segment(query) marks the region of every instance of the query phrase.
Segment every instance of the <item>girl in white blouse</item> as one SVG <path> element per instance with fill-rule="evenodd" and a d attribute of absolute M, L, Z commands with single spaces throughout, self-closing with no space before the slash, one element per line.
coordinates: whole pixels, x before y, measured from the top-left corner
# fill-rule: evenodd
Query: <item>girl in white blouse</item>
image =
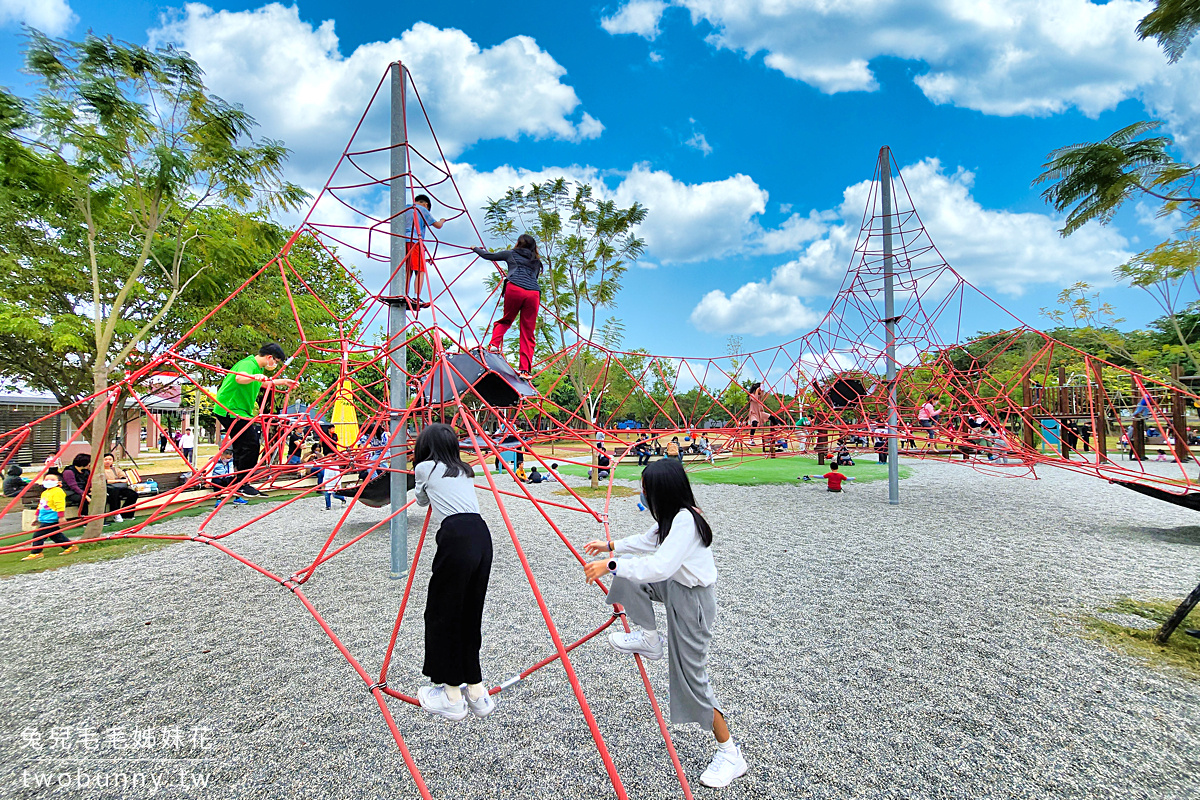
<path fill-rule="evenodd" d="M 672 723 L 695 723 L 714 733 L 719 750 L 699 780 L 706 786 L 721 789 L 745 773 L 749 767 L 731 736 L 724 715 L 715 698 L 706 667 L 716 613 L 715 593 L 717 573 L 711 550 L 712 530 L 698 509 L 682 462 L 667 458 L 648 465 L 642 473 L 642 489 L 656 525 L 643 534 L 610 542 L 598 540 L 585 544 L 587 554 L 608 556 L 585 565 L 585 576 L 590 583 L 611 572 L 614 576 L 605 603 L 623 606 L 628 620 L 642 629 L 631 633 L 613 632 L 608 639 L 616 651 L 656 660 L 663 658 L 664 637 L 658 632 L 653 602 L 665 603 L 667 621 L 666 648 L 669 659 L 670 718 Z"/>

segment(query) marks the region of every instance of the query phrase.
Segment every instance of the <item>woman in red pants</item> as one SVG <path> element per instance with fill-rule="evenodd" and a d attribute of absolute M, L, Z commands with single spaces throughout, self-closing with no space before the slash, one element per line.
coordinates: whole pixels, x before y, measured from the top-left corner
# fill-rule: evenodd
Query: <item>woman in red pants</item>
<path fill-rule="evenodd" d="M 535 239 L 530 234 L 522 234 L 513 249 L 492 253 L 482 248 L 473 248 L 473 252 L 482 258 L 492 261 L 503 261 L 507 263 L 508 269 L 504 290 L 503 316 L 495 324 L 490 345 L 491 350 L 499 350 L 502 346 L 504 336 L 519 313 L 520 316 L 520 337 L 518 374 L 524 380 L 529 380 L 534 351 L 535 331 L 540 299 L 539 277 L 543 269 L 539 256 Z"/>

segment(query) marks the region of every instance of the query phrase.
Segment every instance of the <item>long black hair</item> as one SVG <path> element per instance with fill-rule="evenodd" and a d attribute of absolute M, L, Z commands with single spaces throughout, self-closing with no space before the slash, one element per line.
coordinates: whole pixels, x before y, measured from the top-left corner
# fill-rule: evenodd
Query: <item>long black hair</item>
<path fill-rule="evenodd" d="M 435 423 L 426 426 L 417 437 L 414 449 L 414 466 L 426 461 L 430 461 L 445 464 L 447 469 L 443 477 L 451 478 L 459 476 L 474 477 L 474 469 L 461 459 L 459 440 L 453 428 L 445 424 Z"/>
<path fill-rule="evenodd" d="M 540 256 L 536 241 L 533 236 L 527 233 L 523 233 L 518 238 L 515 247 L 528 250 L 532 252 L 535 259 L 540 260 Z"/>
<path fill-rule="evenodd" d="M 712 529 L 696 508 L 696 502 L 686 473 L 681 463 L 673 458 L 664 458 L 649 465 L 642 471 L 642 483 L 648 507 L 658 526 L 658 539 L 660 545 L 669 534 L 673 520 L 678 513 L 685 508 L 690 511 L 694 519 L 697 532 L 704 546 L 709 547 L 712 541 Z"/>

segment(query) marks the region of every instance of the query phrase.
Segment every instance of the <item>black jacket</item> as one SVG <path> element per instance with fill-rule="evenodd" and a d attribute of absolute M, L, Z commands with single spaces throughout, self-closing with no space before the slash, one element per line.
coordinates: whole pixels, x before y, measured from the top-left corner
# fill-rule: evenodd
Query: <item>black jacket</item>
<path fill-rule="evenodd" d="M 534 255 L 533 251 L 523 248 L 519 248 L 492 253 L 478 247 L 471 249 L 480 257 L 490 261 L 505 261 L 508 266 L 507 280 L 517 286 L 530 291 L 540 292 L 540 287 L 538 279 L 543 269 L 542 262 Z"/>

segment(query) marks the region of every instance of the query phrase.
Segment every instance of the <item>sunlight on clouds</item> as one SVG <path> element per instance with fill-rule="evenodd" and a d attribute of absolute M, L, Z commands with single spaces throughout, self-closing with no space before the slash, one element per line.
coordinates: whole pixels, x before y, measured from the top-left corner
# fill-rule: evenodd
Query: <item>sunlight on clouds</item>
<path fill-rule="evenodd" d="M 58 36 L 67 32 L 74 24 L 79 19 L 65 0 L 0 0 L 0 25 L 23 24 L 53 36 Z"/>
<path fill-rule="evenodd" d="M 228 12 L 193 3 L 168 18 L 150 34 L 152 44 L 177 43 L 192 54 L 204 69 L 207 84 L 215 94 L 243 105 L 259 122 L 264 135 L 281 139 L 296 151 L 291 165 L 304 173 L 306 185 L 322 184 L 332 155 L 340 152 L 389 62 L 400 59 L 409 67 L 446 154 L 452 157 L 480 140 L 499 138 L 515 140 L 523 136 L 577 141 L 599 136 L 604 126 L 587 112 L 572 121 L 581 103 L 574 89 L 562 81 L 567 71 L 529 36 L 516 36 L 484 49 L 460 30 L 418 23 L 393 41 L 365 43 L 343 56 L 332 19 L 315 26 L 301 17 L 297 7 L 271 3 L 252 11 Z M 388 134 L 386 113 L 369 118 L 364 140 L 385 145 Z"/>

